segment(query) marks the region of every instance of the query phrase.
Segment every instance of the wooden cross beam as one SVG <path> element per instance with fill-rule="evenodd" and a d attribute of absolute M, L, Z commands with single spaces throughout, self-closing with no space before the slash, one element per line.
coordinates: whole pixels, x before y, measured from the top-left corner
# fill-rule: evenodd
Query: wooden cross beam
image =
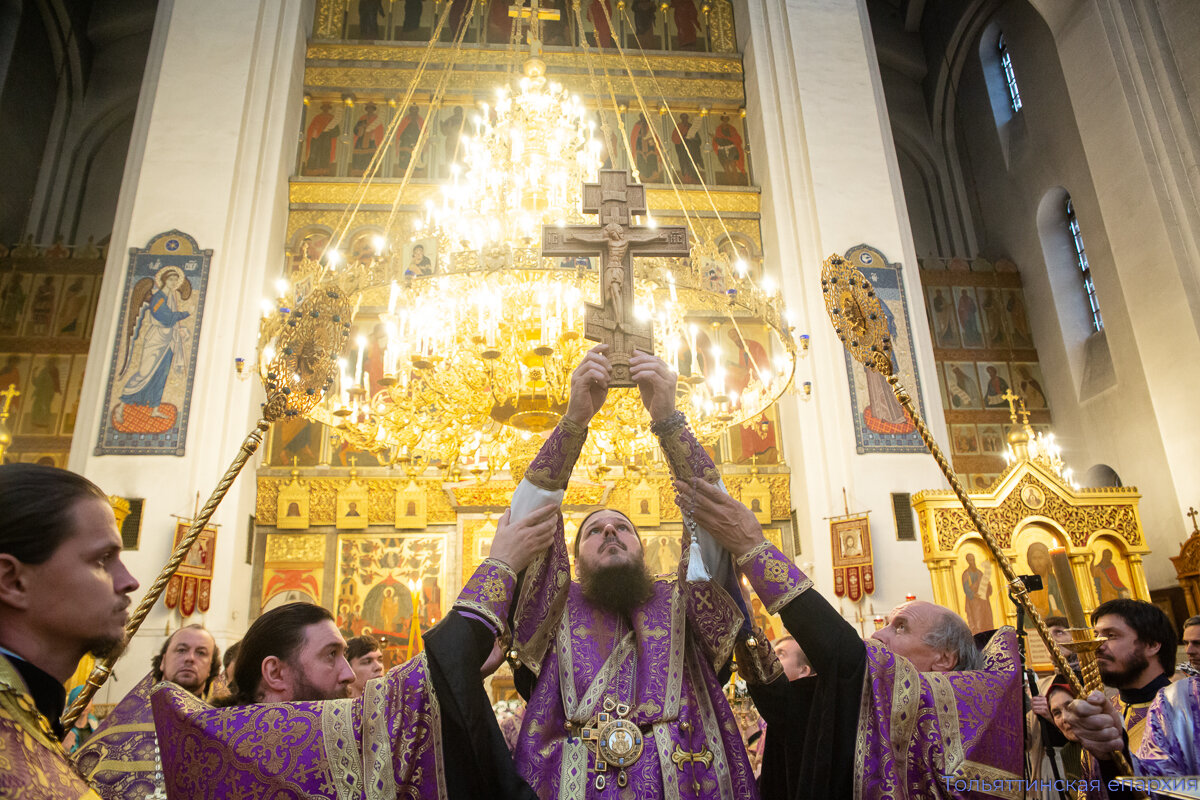
<path fill-rule="evenodd" d="M 637 320 L 633 312 L 634 297 L 632 257 L 685 257 L 690 254 L 687 229 L 681 226 L 649 227 L 631 225 L 631 215 L 646 214 L 645 187 L 632 182 L 626 170 L 602 170 L 597 184 L 584 184 L 582 212 L 599 215 L 599 226 L 547 226 L 543 227 L 542 256 L 600 256 L 601 305 L 587 304 L 584 335 L 587 339 L 610 345 L 608 358 L 613 368 L 612 387 L 633 387 L 629 372 L 629 359 L 635 349 L 653 354 L 653 331 L 651 322 Z"/>

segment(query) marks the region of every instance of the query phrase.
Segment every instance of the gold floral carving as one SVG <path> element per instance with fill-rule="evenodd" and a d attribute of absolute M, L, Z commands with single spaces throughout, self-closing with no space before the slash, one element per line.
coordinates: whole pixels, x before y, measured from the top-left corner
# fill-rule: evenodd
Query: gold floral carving
<path fill-rule="evenodd" d="M 268 534 L 264 562 L 270 564 L 282 562 L 317 563 L 324 561 L 326 536 L 322 534 Z"/>
<path fill-rule="evenodd" d="M 289 188 L 289 201 L 293 206 L 309 204 L 330 205 L 346 205 L 360 200 L 363 205 L 392 206 L 400 181 L 372 182 L 360 196 L 360 183 L 352 181 L 307 180 L 294 177 Z M 708 193 L 696 190 L 649 189 L 647 204 L 661 214 L 680 210 L 681 206 L 689 212 L 715 211 L 760 214 L 760 195 L 757 190 L 712 188 Z M 401 206 L 421 207 L 441 191 L 438 185 L 432 184 L 410 184 L 405 189 L 399 200 Z"/>
<path fill-rule="evenodd" d="M 279 488 L 286 480 L 278 478 L 260 478 L 257 482 L 257 490 L 255 516 L 255 520 L 258 525 L 274 525 L 277 520 L 277 507 Z"/>
<path fill-rule="evenodd" d="M 289 188 L 289 200 L 292 205 L 313 204 L 329 204 L 346 205 L 360 202 L 364 205 L 378 205 L 390 207 L 395 200 L 400 182 L 375 181 L 368 185 L 364 194 L 359 183 L 355 181 L 307 181 L 302 178 L 293 178 Z M 429 200 L 440 194 L 441 188 L 438 184 L 419 184 L 409 183 L 399 201 L 401 205 L 422 206 Z"/>
<path fill-rule="evenodd" d="M 736 53 L 736 41 L 734 31 L 734 13 L 730 0 L 716 0 L 709 12 L 709 21 L 713 44 L 715 51 L 719 53 Z"/>
<path fill-rule="evenodd" d="M 323 39 L 334 39 L 339 38 L 343 35 L 342 24 L 345 11 L 348 5 L 348 0 L 318 0 L 313 33 L 314 38 Z"/>
<path fill-rule="evenodd" d="M 1052 520 L 1065 531 L 1073 548 L 1085 548 L 1090 537 L 1098 531 L 1109 531 L 1122 538 L 1132 547 L 1144 549 L 1145 543 L 1136 509 L 1138 494 L 1132 489 L 1119 489 L 1114 492 L 1085 490 L 1079 499 L 1067 499 L 1049 483 L 1029 472 L 1007 490 L 999 504 L 990 506 L 986 499 L 976 498 L 975 503 L 984 521 L 1003 549 L 1011 548 L 1013 531 L 1027 518 L 1036 517 Z M 932 534 L 936 533 L 936 551 L 951 552 L 960 537 L 975 531 L 969 519 L 953 495 L 947 492 L 922 492 L 914 497 L 914 506 L 923 508 L 919 512 L 923 548 L 927 555 L 933 550 Z M 1034 512 L 1021 499 L 1034 493 L 1026 489 L 1036 490 L 1044 496 L 1044 504 Z"/>
<path fill-rule="evenodd" d="M 395 493 L 398 487 L 407 482 L 408 477 L 400 478 L 372 478 L 367 480 L 369 519 L 372 525 L 392 525 L 395 518 Z M 334 524 L 337 491 L 349 485 L 349 479 L 313 479 L 308 482 L 310 496 L 309 525 L 314 526 Z M 256 522 L 260 525 L 274 525 L 277 521 L 277 499 L 280 486 L 288 482 L 291 478 L 268 476 L 260 476 L 257 483 Z M 456 515 L 439 479 L 417 481 L 426 492 L 427 523 L 455 523 Z"/>
<path fill-rule="evenodd" d="M 428 70 L 417 79 L 417 70 L 356 66 L 311 66 L 306 69 L 305 87 L 342 89 L 357 92 L 375 90 L 396 91 L 407 90 L 416 78 L 418 91 L 434 91 L 442 78 L 439 70 Z M 728 103 L 741 107 L 746 103 L 742 79 L 740 74 L 732 79 L 714 75 L 698 78 L 658 77 L 655 83 L 657 95 L 669 101 L 692 99 Z M 455 73 L 455 85 L 457 90 L 482 93 L 494 91 L 498 74 L 492 70 L 475 72 L 457 69 Z M 556 76 L 567 90 L 584 98 L 592 97 L 595 89 L 586 74 L 561 74 Z M 634 96 L 634 81 L 623 74 L 612 76 L 612 90 L 619 95 Z M 642 91 L 646 78 L 640 78 L 637 91 Z"/>
<path fill-rule="evenodd" d="M 306 55 L 308 62 L 393 62 L 417 64 L 426 51 L 425 45 L 381 45 L 354 43 L 319 42 L 309 46 Z M 635 74 L 646 71 L 646 65 L 655 76 L 667 73 L 707 73 L 742 76 L 743 66 L 740 56 L 730 54 L 730 49 L 717 54 L 697 54 L 647 55 L 644 60 L 640 56 L 631 62 Z M 569 51 L 543 50 L 541 57 L 551 74 L 557 69 L 571 69 L 585 71 L 590 61 L 596 71 L 603 69 L 613 75 L 624 74 L 626 66 L 619 54 L 600 54 L 573 49 Z M 512 66 L 523 57 L 515 58 L 510 50 L 493 48 L 462 49 L 454 59 L 456 66 Z M 431 57 L 430 70 L 435 72 L 446 62 L 438 57 L 443 51 L 435 50 Z"/>

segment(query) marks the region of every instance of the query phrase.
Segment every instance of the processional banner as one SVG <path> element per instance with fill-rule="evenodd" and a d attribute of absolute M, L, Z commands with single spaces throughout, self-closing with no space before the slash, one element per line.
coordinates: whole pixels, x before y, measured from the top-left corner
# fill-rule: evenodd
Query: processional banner
<path fill-rule="evenodd" d="M 169 608 L 178 607 L 182 617 L 190 616 L 198 609 L 202 612 L 209 611 L 211 596 L 211 584 L 214 572 L 215 541 L 217 532 L 215 527 L 206 527 L 201 532 L 168 584 L 164 594 L 164 603 Z M 191 522 L 177 522 L 172 552 L 189 531 Z"/>
<path fill-rule="evenodd" d="M 871 541 L 868 514 L 863 513 L 844 516 L 831 519 L 830 524 L 835 593 L 838 597 L 847 596 L 855 603 L 865 594 L 874 593 L 873 564 L 873 550 Z"/>
<path fill-rule="evenodd" d="M 925 452 L 925 447 L 913 424 L 895 397 L 885 378 L 855 361 L 847 349 L 845 355 L 857 449 L 857 453 Z M 910 391 L 917 408 L 924 414 L 924 409 L 915 361 L 913 337 L 901 267 L 897 264 L 888 263 L 883 252 L 863 243 L 848 250 L 845 256 L 872 284 L 885 314 L 892 343 L 893 372 Z"/>
<path fill-rule="evenodd" d="M 176 229 L 153 237 L 145 249 L 132 248 L 105 395 L 96 455 L 184 455 L 201 322 L 212 250 L 200 250 L 193 238 Z"/>

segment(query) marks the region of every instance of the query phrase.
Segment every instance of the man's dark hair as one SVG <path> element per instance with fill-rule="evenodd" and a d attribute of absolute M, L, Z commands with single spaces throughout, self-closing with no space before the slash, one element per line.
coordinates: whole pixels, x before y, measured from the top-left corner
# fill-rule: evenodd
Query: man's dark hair
<path fill-rule="evenodd" d="M 1184 629 L 1194 626 L 1200 626 L 1200 615 L 1195 615 L 1185 620 L 1182 627 Z"/>
<path fill-rule="evenodd" d="M 209 673 L 206 678 L 200 693 L 201 698 L 207 696 L 212 682 L 219 674 L 222 664 L 220 653 L 220 649 L 211 633 L 201 624 L 191 624 L 182 627 L 168 637 L 164 642 L 158 654 L 152 658 L 152 673 L 155 683 L 163 680 L 162 662 L 169 647 L 176 634 L 183 630 L 201 630 L 209 634 L 213 641 L 213 652 L 211 658 Z"/>
<path fill-rule="evenodd" d="M 1177 642 L 1176 634 L 1170 621 L 1164 612 L 1157 606 L 1149 602 L 1125 598 L 1121 598 L 1104 602 L 1093 611 L 1091 618 L 1093 626 L 1102 616 L 1113 615 L 1121 617 L 1135 633 L 1138 640 L 1144 644 L 1160 643 L 1157 659 L 1166 674 L 1174 673 Z"/>
<path fill-rule="evenodd" d="M 381 646 L 379 641 L 373 636 L 369 634 L 365 634 L 351 638 L 347 643 L 347 647 L 345 655 L 347 661 L 351 662 L 372 652 L 381 651 Z"/>
<path fill-rule="evenodd" d="M 1047 627 L 1054 627 L 1071 628 L 1068 619 L 1064 616 L 1048 616 L 1044 621 Z"/>
<path fill-rule="evenodd" d="M 233 664 L 240 650 L 241 644 L 241 639 L 230 646 L 226 651 L 221 661 L 222 665 L 225 670 L 229 670 L 231 664 Z"/>
<path fill-rule="evenodd" d="M 67 470 L 35 464 L 21 463 L 0 465 L 0 521 L 0 554 L 7 554 L 26 564 L 41 564 L 49 560 L 62 543 L 75 532 L 71 516 L 77 501 L 95 499 L 108 502 L 107 495 L 87 478 Z"/>
<path fill-rule="evenodd" d="M 230 696 L 221 704 L 233 706 L 259 703 L 262 661 L 272 656 L 290 663 L 305 643 L 307 626 L 326 621 L 334 621 L 333 615 L 323 607 L 308 602 L 295 602 L 281 606 L 262 615 L 252 624 L 243 638 L 235 664 Z"/>
<path fill-rule="evenodd" d="M 614 508 L 601 507 L 594 509 L 586 515 L 580 523 L 576 530 L 574 545 L 574 557 L 578 559 L 582 535 L 588 520 L 594 515 L 602 512 L 609 511 L 616 513 L 625 518 L 630 524 L 634 531 L 637 537 L 641 542 L 641 535 L 637 528 L 636 524 L 623 512 Z"/>

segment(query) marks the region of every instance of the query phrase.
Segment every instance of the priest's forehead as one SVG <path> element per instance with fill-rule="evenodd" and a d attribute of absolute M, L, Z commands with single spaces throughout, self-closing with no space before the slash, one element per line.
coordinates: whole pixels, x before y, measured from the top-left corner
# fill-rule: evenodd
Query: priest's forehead
<path fill-rule="evenodd" d="M 920 624 L 931 625 L 945 612 L 944 608 L 933 603 L 919 600 L 913 600 L 901 604 L 892 609 L 888 616 L 889 623 L 901 618 Z"/>
<path fill-rule="evenodd" d="M 625 522 L 637 533 L 637 527 L 627 515 L 617 509 L 601 508 L 591 512 L 584 518 L 579 527 L 579 531 L 586 532 L 594 528 L 603 526 L 607 524 L 611 521 L 621 520 Z"/>
<path fill-rule="evenodd" d="M 622 520 L 628 524 L 640 541 L 640 534 L 635 523 L 625 514 L 617 509 L 599 508 L 587 514 L 581 522 L 577 530 L 574 551 L 578 556 L 580 542 L 584 534 L 594 528 L 602 526 L 613 520 Z"/>

